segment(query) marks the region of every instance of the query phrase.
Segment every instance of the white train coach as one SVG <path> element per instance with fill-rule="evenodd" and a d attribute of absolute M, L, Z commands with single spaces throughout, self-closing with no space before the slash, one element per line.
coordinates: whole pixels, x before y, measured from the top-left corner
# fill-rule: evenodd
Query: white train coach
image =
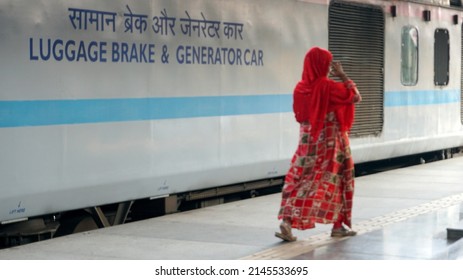
<path fill-rule="evenodd" d="M 57 224 L 82 224 L 82 213 L 91 213 L 96 225 L 103 226 L 122 223 L 159 207 L 161 212 L 176 212 L 182 203 L 281 184 L 297 144 L 298 128 L 292 110 L 292 91 L 301 74 L 303 58 L 309 47 L 318 46 L 330 49 L 362 92 L 363 102 L 356 107 L 356 119 L 351 135 L 355 163 L 361 163 L 442 150 L 448 155 L 463 144 L 462 79 L 462 25 L 463 11 L 460 1 L 430 0 L 402 1 L 368 0 L 141 0 L 81 0 L 0 0 L 0 208 L 0 237 L 27 236 L 27 232 L 54 234 Z"/>

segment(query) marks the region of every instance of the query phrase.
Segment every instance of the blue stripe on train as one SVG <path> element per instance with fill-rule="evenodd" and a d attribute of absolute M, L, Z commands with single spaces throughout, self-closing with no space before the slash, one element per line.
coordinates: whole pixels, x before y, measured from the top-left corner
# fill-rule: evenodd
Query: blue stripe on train
<path fill-rule="evenodd" d="M 151 120 L 185 118 L 207 117 L 253 114 L 260 114 L 288 112 L 291 107 L 292 97 L 287 95 L 223 96 L 205 97 L 159 98 L 108 99 L 62 100 L 7 101 L 0 101 L 0 127 L 13 127 L 70 124 L 110 122 Z"/>
<path fill-rule="evenodd" d="M 410 106 L 430 105 L 451 103 L 460 102 L 461 97 L 459 96 L 461 95 L 459 90 L 427 90 L 425 91 L 392 91 L 386 92 L 384 101 L 385 107 Z"/>
<path fill-rule="evenodd" d="M 275 94 L 273 95 L 219 96 L 201 97 L 159 98 L 96 99 L 62 100 L 0 101 L 0 127 L 12 127 L 75 124 L 130 121 L 135 121 L 169 119 L 258 114 L 285 113 L 292 111 L 292 94 Z M 440 90 L 436 91 L 406 91 L 386 92 L 384 101 L 385 107 L 414 106 L 453 103 L 461 101 L 460 92 L 456 90 Z M 369 98 L 365 94 L 364 99 Z"/>

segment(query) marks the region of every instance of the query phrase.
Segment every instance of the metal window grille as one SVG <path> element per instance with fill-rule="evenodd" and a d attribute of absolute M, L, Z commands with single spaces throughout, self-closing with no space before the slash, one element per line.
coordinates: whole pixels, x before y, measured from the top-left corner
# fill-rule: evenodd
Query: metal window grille
<path fill-rule="evenodd" d="M 380 7 L 339 1 L 334 1 L 330 4 L 329 11 L 329 48 L 333 55 L 335 60 L 340 60 L 346 72 L 349 76 L 356 84 L 363 98 L 362 102 L 356 105 L 356 112 L 354 125 L 351 132 L 352 137 L 371 135 L 377 135 L 382 132 L 383 122 L 384 66 L 384 13 Z"/>

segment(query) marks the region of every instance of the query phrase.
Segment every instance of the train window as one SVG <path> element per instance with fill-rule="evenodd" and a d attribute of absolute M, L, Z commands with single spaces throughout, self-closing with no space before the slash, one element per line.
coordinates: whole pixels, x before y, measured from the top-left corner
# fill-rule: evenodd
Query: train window
<path fill-rule="evenodd" d="M 444 29 L 436 29 L 435 34 L 434 57 L 434 81 L 435 85 L 443 86 L 448 85 L 449 79 L 449 59 L 450 61 L 449 53 L 450 49 L 449 42 L 449 34 L 448 30 Z"/>
<path fill-rule="evenodd" d="M 401 81 L 403 85 L 410 86 L 416 85 L 418 80 L 418 31 L 416 27 L 410 26 L 405 26 L 402 28 L 401 43 Z"/>

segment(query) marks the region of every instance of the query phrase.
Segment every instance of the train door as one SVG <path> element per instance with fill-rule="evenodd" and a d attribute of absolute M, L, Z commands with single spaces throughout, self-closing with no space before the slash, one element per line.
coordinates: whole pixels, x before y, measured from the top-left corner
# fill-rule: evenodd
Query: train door
<path fill-rule="evenodd" d="M 335 60 L 341 60 L 344 68 L 351 79 L 355 81 L 363 97 L 363 102 L 357 105 L 356 110 L 355 122 L 351 132 L 352 137 L 372 135 L 377 135 L 381 133 L 383 125 L 383 103 L 384 81 L 384 14 L 381 8 L 373 6 L 355 3 L 349 3 L 341 1 L 334 1 L 330 3 L 329 12 L 329 48 L 333 55 Z"/>
<path fill-rule="evenodd" d="M 461 107 L 460 111 L 461 121 L 463 125 L 463 24 L 460 26 L 462 27 L 461 38 L 461 55 L 462 59 L 461 64 L 461 79 L 460 92 L 461 96 L 460 101 L 460 107 Z"/>

